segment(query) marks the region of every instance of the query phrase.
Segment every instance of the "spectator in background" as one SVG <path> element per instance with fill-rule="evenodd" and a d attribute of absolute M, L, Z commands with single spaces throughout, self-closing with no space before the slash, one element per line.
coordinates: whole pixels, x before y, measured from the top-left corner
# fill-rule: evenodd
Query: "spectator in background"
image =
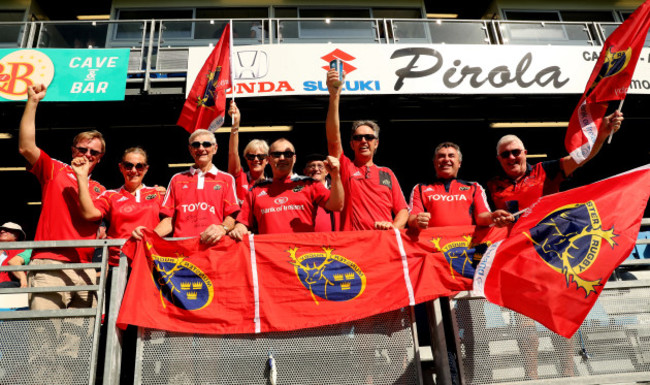
<path fill-rule="evenodd" d="M 304 175 L 312 178 L 314 181 L 322 183 L 326 188 L 330 189 L 330 181 L 329 174 L 325 165 L 325 161 L 327 157 L 321 154 L 312 154 L 307 156 L 306 162 L 303 171 Z M 336 211 L 331 212 L 326 210 L 322 207 L 318 206 L 314 221 L 314 232 L 325 232 L 338 231 L 340 224 L 340 212 Z"/>
<path fill-rule="evenodd" d="M 233 229 L 235 222 L 235 218 L 240 209 L 235 192 L 235 180 L 231 175 L 217 169 L 211 161 L 218 150 L 215 135 L 210 131 L 203 129 L 198 129 L 190 135 L 188 148 L 195 162 L 193 166 L 187 171 L 174 175 L 170 181 L 160 214 L 165 217 L 154 229 L 160 236 L 164 237 L 173 234 L 174 237 L 191 237 L 199 235 L 203 243 L 213 244 L 219 241 L 222 237 Z"/>
<path fill-rule="evenodd" d="M 497 153 L 497 158 L 504 173 L 489 180 L 487 186 L 492 200 L 496 208 L 506 210 L 511 213 L 515 213 L 529 206 L 542 196 L 558 192 L 560 188 L 560 183 L 568 178 L 578 168 L 594 157 L 600 150 L 604 142 L 611 132 L 619 131 L 623 118 L 622 112 L 617 111 L 604 118 L 596 140 L 589 156 L 585 161 L 579 164 L 568 155 L 560 159 L 537 163 L 533 166 L 527 163 L 527 152 L 522 141 L 516 135 L 505 135 L 498 141 L 496 149 Z M 497 221 L 509 221 L 507 217 L 497 218 Z"/>
<path fill-rule="evenodd" d="M 339 73 L 333 69 L 327 72 L 327 85 L 329 92 L 329 105 L 326 122 L 326 133 L 328 144 L 329 155 L 340 160 L 341 168 L 341 177 L 345 192 L 345 203 L 341 217 L 341 230 L 365 230 L 374 229 L 385 230 L 394 228 L 403 229 L 409 216 L 405 199 L 396 177 L 390 169 L 375 165 L 373 159 L 379 143 L 379 126 L 373 121 L 355 121 L 352 126 L 352 132 L 350 144 L 355 156 L 353 161 L 344 155 L 340 130 L 339 107 L 342 87 L 339 83 Z"/>
<path fill-rule="evenodd" d="M 20 124 L 19 137 L 19 151 L 29 164 L 28 168 L 39 180 L 42 190 L 42 209 L 35 236 L 35 241 L 52 240 L 72 240 L 95 239 L 100 221 L 88 221 L 82 217 L 79 206 L 76 177 L 70 166 L 53 159 L 36 145 L 35 117 L 38 104 L 46 95 L 46 87 L 42 85 L 28 86 L 28 98 Z M 88 291 L 73 292 L 32 293 L 30 299 L 30 309 L 35 310 L 47 310 L 96 306 L 96 297 Z M 95 269 L 83 269 L 81 270 L 64 270 L 36 271 L 30 274 L 30 287 L 44 287 L 74 285 L 95 285 Z M 96 130 L 79 133 L 73 140 L 72 149 L 72 158 L 85 158 L 89 174 L 100 161 L 105 151 L 105 143 L 101 133 Z M 93 248 L 52 248 L 34 250 L 30 265 L 45 265 L 81 262 L 86 263 L 92 260 Z M 94 180 L 89 180 L 88 193 L 92 198 L 96 198 L 105 190 L 103 186 Z"/>
<path fill-rule="evenodd" d="M 237 223 L 230 235 L 233 239 L 242 240 L 244 235 L 251 229 L 257 228 L 258 234 L 279 233 L 314 232 L 314 217 L 318 205 L 330 211 L 340 211 L 343 205 L 344 195 L 339 173 L 339 164 L 337 159 L 330 157 L 324 162 L 326 167 L 332 178 L 331 193 L 323 184 L 312 179 L 295 175 L 292 171 L 296 161 L 295 149 L 291 142 L 285 139 L 277 139 L 270 147 L 270 162 L 273 175 L 273 179 L 256 184 L 249 192 L 237 218 Z"/>
<path fill-rule="evenodd" d="M 93 200 L 87 190 L 89 162 L 84 158 L 73 159 L 72 168 L 76 175 L 79 188 L 79 198 L 81 213 L 86 220 L 93 221 L 104 219 L 110 224 L 106 234 L 108 238 L 117 239 L 129 238 L 132 234 L 138 240 L 138 233 L 134 231 L 138 226 L 153 228 L 160 222 L 160 213 L 164 192 L 160 192 L 158 188 L 144 186 L 143 179 L 149 169 L 147 153 L 139 147 L 133 147 L 126 149 L 118 166 L 124 178 L 124 185 L 117 189 L 104 191 L 97 199 Z M 110 247 L 109 252 L 109 264 L 116 267 L 119 263 L 120 247 Z"/>
<path fill-rule="evenodd" d="M 14 266 L 25 265 L 30 262 L 32 249 L 18 249 L 4 250 L 0 249 L 0 266 Z M 5 222 L 0 228 L 0 242 L 15 242 L 26 240 L 26 235 L 21 226 L 12 222 Z M 27 280 L 25 271 L 15 271 L 13 272 L 0 272 L 0 288 L 4 288 L 27 287 Z"/>
<path fill-rule="evenodd" d="M 250 187 L 257 183 L 266 179 L 265 170 L 268 160 L 268 155 L 269 147 L 266 141 L 258 139 L 251 140 L 244 149 L 243 154 L 250 171 L 244 172 L 241 165 L 239 154 L 239 130 L 241 115 L 234 101 L 231 101 L 229 113 L 232 119 L 232 125 L 229 142 L 228 171 L 235 179 L 237 196 L 240 204 L 244 201 Z"/>
<path fill-rule="evenodd" d="M 429 227 L 469 225 L 489 226 L 494 223 L 493 217 L 509 214 L 507 212 L 491 213 L 484 190 L 477 182 L 468 182 L 457 178 L 462 161 L 462 154 L 458 145 L 450 142 L 443 142 L 436 147 L 433 161 L 436 174 L 436 178 L 432 183 L 424 184 L 418 184 L 413 188 L 410 199 L 411 210 L 408 222 L 409 228 L 422 229 Z M 502 222 L 500 226 L 506 226 Z"/>

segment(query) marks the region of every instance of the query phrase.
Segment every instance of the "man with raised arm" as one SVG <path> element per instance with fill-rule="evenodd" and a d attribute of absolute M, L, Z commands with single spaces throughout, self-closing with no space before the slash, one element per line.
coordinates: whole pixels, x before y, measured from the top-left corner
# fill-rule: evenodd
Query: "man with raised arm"
<path fill-rule="evenodd" d="M 558 192 L 560 188 L 560 183 L 567 179 L 578 168 L 594 157 L 600 150 L 610 133 L 618 131 L 623 120 L 622 112 L 617 111 L 604 118 L 596 140 L 589 156 L 585 161 L 579 164 L 569 155 L 556 160 L 541 162 L 531 165 L 527 163 L 527 152 L 521 139 L 514 135 L 505 135 L 498 142 L 496 148 L 497 158 L 504 172 L 488 181 L 487 187 L 496 208 L 515 213 L 528 207 L 542 196 Z M 497 221 L 508 221 L 507 217 L 497 218 Z"/>
<path fill-rule="evenodd" d="M 333 69 L 327 72 L 327 84 L 329 92 L 329 105 L 326 122 L 326 132 L 328 143 L 328 150 L 330 155 L 340 160 L 341 178 L 345 192 L 345 202 L 341 216 L 341 230 L 365 230 L 374 229 L 385 230 L 394 228 L 403 229 L 408 219 L 408 207 L 398 182 L 392 171 L 388 168 L 375 165 L 373 161 L 379 142 L 379 127 L 374 121 L 355 121 L 352 126 L 352 132 L 350 145 L 354 153 L 354 161 L 344 155 L 340 130 L 339 108 L 341 91 L 342 87 L 334 85 L 339 83 L 339 73 Z"/>
<path fill-rule="evenodd" d="M 20 124 L 19 137 L 19 152 L 29 163 L 28 170 L 38 178 L 42 189 L 42 208 L 34 239 L 35 241 L 52 240 L 70 240 L 95 239 L 99 223 L 85 220 L 80 213 L 76 177 L 70 166 L 52 158 L 36 145 L 35 117 L 38 104 L 46 95 L 46 87 L 42 85 L 28 86 L 28 98 Z M 78 308 L 96 306 L 96 297 L 88 291 L 72 292 L 32 293 L 30 297 L 30 309 L 35 310 L 52 310 L 66 308 Z M 71 282 L 75 285 L 95 285 L 95 268 L 81 270 L 65 270 L 37 271 L 31 275 L 30 287 L 66 286 Z M 37 265 L 91 262 L 94 248 L 54 248 L 50 249 L 34 249 L 30 265 Z M 72 158 L 85 157 L 90 164 L 90 172 L 99 163 L 105 151 L 105 143 L 101 133 L 96 130 L 79 133 L 73 140 L 72 149 Z M 105 190 L 103 186 L 94 180 L 89 180 L 89 191 L 94 199 Z"/>

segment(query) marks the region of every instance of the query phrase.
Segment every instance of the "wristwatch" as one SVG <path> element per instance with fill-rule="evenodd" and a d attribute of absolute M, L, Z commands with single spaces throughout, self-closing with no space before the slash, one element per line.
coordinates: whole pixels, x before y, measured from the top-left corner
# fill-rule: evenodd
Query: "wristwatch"
<path fill-rule="evenodd" d="M 224 228 L 226 234 L 229 233 L 230 230 L 232 230 L 232 228 L 230 228 L 226 225 L 222 223 L 223 224 L 219 224 Z"/>

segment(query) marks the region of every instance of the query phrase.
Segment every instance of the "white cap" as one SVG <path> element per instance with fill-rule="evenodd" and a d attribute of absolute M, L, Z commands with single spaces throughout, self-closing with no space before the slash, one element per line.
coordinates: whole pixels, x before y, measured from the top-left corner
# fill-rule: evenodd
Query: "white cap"
<path fill-rule="evenodd" d="M 15 232 L 19 232 L 18 241 L 21 241 L 26 239 L 26 234 L 23 230 L 21 226 L 15 223 L 11 222 L 7 222 L 0 226 L 0 229 L 4 229 L 9 230 Z"/>

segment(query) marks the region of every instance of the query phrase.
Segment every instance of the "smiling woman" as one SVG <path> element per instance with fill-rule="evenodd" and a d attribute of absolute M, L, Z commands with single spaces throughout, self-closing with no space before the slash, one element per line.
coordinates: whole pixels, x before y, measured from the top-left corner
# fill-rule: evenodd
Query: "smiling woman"
<path fill-rule="evenodd" d="M 149 169 L 147 152 L 138 146 L 126 149 L 119 164 L 119 169 L 124 178 L 124 185 L 120 188 L 106 191 L 95 200 L 91 199 L 87 186 L 89 161 L 84 157 L 76 157 L 72 163 L 72 168 L 77 176 L 77 181 L 79 188 L 79 201 L 81 213 L 86 220 L 93 221 L 104 219 L 110 224 L 107 231 L 108 238 L 119 239 L 129 238 L 136 227 L 141 226 L 152 228 L 158 224 L 160 211 L 164 194 L 164 188 L 147 187 L 143 183 L 143 179 Z M 112 246 L 109 250 L 109 265 L 119 265 L 120 249 Z"/>

